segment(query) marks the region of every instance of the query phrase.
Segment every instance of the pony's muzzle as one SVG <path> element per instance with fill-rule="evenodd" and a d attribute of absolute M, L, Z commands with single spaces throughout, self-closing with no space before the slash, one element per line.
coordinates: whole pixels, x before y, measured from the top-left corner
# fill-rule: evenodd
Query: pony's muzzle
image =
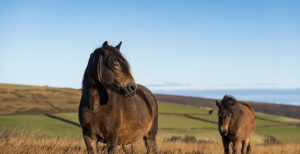
<path fill-rule="evenodd" d="M 123 96 L 125 97 L 129 97 L 134 96 L 134 95 L 136 91 L 137 86 L 135 82 L 134 81 L 130 81 L 130 83 L 129 81 L 123 89 Z"/>
<path fill-rule="evenodd" d="M 129 85 L 131 86 L 127 86 L 127 88 L 129 92 L 135 92 L 136 88 L 136 85 Z"/>
<path fill-rule="evenodd" d="M 219 130 L 221 135 L 224 136 L 226 136 L 228 134 L 228 130 L 226 129 L 221 129 Z"/>

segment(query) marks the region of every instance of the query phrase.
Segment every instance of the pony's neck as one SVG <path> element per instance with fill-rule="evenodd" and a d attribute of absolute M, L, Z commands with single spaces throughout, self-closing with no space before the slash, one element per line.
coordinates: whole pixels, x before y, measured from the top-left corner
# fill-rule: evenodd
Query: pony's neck
<path fill-rule="evenodd" d="M 239 126 L 243 121 L 242 122 L 243 117 L 241 116 L 244 116 L 240 113 L 237 112 L 241 112 L 240 108 L 239 111 L 238 109 L 236 113 L 235 114 L 237 115 L 233 115 L 232 120 L 231 118 L 229 129 L 232 128 L 234 129 L 235 128 Z"/>

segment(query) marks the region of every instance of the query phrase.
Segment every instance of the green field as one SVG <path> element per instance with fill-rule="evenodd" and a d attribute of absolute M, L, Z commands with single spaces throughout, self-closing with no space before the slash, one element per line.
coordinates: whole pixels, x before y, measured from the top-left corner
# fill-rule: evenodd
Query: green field
<path fill-rule="evenodd" d="M 184 105 L 178 104 L 169 103 L 163 102 L 159 102 L 158 105 L 159 113 L 169 113 L 186 114 L 194 113 L 201 114 L 208 114 L 208 110 L 204 109 L 191 106 Z"/>
<path fill-rule="evenodd" d="M 0 116 L 0 129 L 16 130 L 20 130 L 26 132 L 36 132 L 37 135 L 44 135 L 50 137 L 50 136 L 55 137 L 64 138 L 77 139 L 81 139 L 81 129 L 65 122 L 50 118 L 44 115 L 12 115 L 10 116 Z"/>
<path fill-rule="evenodd" d="M 255 132 L 261 135 L 270 135 L 274 137 L 279 141 L 283 143 L 293 143 L 300 144 L 300 127 L 279 127 L 275 128 L 264 128 L 256 129 Z"/>
<path fill-rule="evenodd" d="M 191 135 L 201 140 L 211 140 L 217 142 L 222 142 L 217 127 L 218 116 L 216 110 L 212 115 L 208 115 L 208 110 L 195 107 L 169 103 L 159 102 L 159 126 L 158 137 L 159 139 L 168 138 L 175 136 L 180 136 Z M 56 119 L 50 118 L 44 115 L 12 115 L 10 116 L 0 116 L 0 128 L 14 129 L 28 131 L 37 131 L 37 134 L 42 134 L 48 136 L 66 137 L 72 139 L 82 139 L 80 127 Z M 263 143 L 267 135 L 270 135 L 274 137 L 279 141 L 283 143 L 287 143 L 291 142 L 296 143 L 300 143 L 300 128 L 295 126 L 285 126 L 284 123 L 298 123 L 296 119 L 289 118 L 289 121 L 284 121 L 284 117 L 268 115 L 265 118 L 263 114 L 258 113 L 257 116 L 268 120 L 257 119 L 257 127 L 251 139 L 251 143 Z M 63 119 L 78 123 L 78 113 L 60 113 L 54 115 Z M 283 123 L 273 122 L 267 120 L 279 121 Z"/>
<path fill-rule="evenodd" d="M 0 101 L 2 105 L 0 108 L 0 133 L 2 129 L 15 130 L 23 130 L 24 132 L 37 131 L 36 135 L 52 136 L 73 139 L 82 139 L 81 129 L 77 126 L 58 119 L 53 119 L 43 114 L 50 113 L 57 117 L 74 122 L 78 124 L 78 114 L 73 111 L 78 109 L 78 101 L 80 97 L 80 91 L 69 89 L 18 85 L 0 84 Z M 200 140 L 211 140 L 215 142 L 221 142 L 221 138 L 218 131 L 218 120 L 217 111 L 214 111 L 212 115 L 208 114 L 209 110 L 202 108 L 177 104 L 162 102 L 158 102 L 159 112 L 159 122 L 158 139 L 169 138 L 173 136 L 182 136 L 189 135 L 194 136 Z M 270 135 L 278 141 L 282 143 L 289 143 L 291 142 L 300 144 L 300 119 L 296 119 L 259 113 L 256 113 L 257 121 L 255 131 L 251 138 L 251 143 L 264 143 L 268 135 Z M 13 115 L 14 114 L 21 114 L 34 114 L 32 115 Z M 5 114 L 2 113 L 12 113 L 12 115 Z M 19 112 L 23 110 L 27 112 Z M 64 111 L 70 112 L 66 114 Z"/>

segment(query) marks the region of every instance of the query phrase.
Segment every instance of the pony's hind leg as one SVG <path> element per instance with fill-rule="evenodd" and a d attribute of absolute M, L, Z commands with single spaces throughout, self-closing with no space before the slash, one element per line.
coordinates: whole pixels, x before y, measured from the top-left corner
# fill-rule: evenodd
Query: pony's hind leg
<path fill-rule="evenodd" d="M 244 141 L 242 141 L 242 146 L 241 153 L 244 154 L 245 152 L 249 153 L 250 151 L 250 138 L 248 138 Z"/>
<path fill-rule="evenodd" d="M 147 154 L 153 154 L 151 153 L 156 154 L 157 154 L 157 149 L 156 142 L 155 138 L 152 138 L 147 135 L 144 137 L 143 137 L 145 144 L 145 145 L 147 149 Z"/>
<path fill-rule="evenodd" d="M 247 147 L 247 151 L 246 149 L 247 154 L 251 152 L 250 143 L 250 141 Z"/>
<path fill-rule="evenodd" d="M 152 125 L 150 130 L 149 131 L 143 138 L 143 139 L 145 143 L 146 149 L 147 147 L 147 154 L 154 153 L 152 154 L 157 154 L 157 149 L 156 140 L 155 138 L 157 133 L 158 127 L 158 123 L 157 118 L 156 118 Z"/>
<path fill-rule="evenodd" d="M 126 154 L 134 153 L 134 151 L 133 144 L 129 144 L 131 145 L 122 145 L 122 147 L 123 149 Z"/>

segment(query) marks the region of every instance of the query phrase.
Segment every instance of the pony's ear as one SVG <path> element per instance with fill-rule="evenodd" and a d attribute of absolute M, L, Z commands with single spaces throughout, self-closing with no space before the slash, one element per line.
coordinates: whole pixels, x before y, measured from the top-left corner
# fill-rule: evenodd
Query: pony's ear
<path fill-rule="evenodd" d="M 109 54 L 108 53 L 107 49 L 108 51 L 108 45 L 107 41 L 105 41 L 102 46 L 102 48 L 101 48 L 105 55 Z"/>
<path fill-rule="evenodd" d="M 236 104 L 236 102 L 238 101 L 235 101 L 230 104 L 232 107 Z"/>
<path fill-rule="evenodd" d="M 221 103 L 216 100 L 216 104 L 219 108 L 221 105 Z"/>
<path fill-rule="evenodd" d="M 119 50 L 120 50 L 120 49 L 122 42 L 122 40 L 115 48 Z"/>

